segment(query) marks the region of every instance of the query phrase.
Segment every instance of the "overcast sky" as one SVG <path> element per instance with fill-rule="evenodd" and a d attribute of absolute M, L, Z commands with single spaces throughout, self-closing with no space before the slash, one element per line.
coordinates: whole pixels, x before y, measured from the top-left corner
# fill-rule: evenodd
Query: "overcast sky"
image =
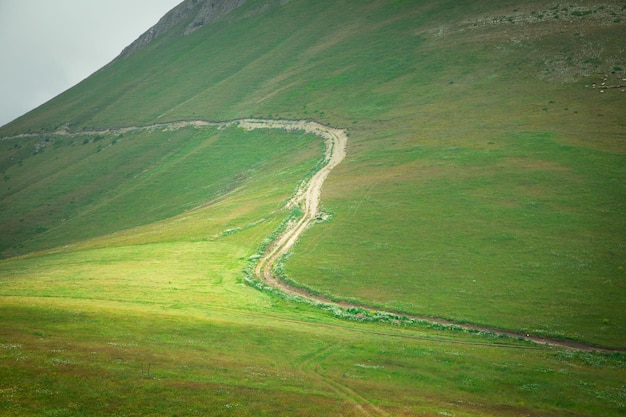
<path fill-rule="evenodd" d="M 5 124 L 49 100 L 82 80 L 112 60 L 126 47 L 152 26 L 166 13 L 183 0 L 0 0 L 0 126 Z"/>

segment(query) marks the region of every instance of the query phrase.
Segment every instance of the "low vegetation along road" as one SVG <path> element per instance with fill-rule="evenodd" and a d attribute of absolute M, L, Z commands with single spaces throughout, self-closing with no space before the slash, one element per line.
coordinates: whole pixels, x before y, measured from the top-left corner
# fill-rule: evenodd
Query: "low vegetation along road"
<path fill-rule="evenodd" d="M 299 207 L 302 211 L 302 215 L 287 226 L 269 246 L 267 251 L 259 258 L 254 270 L 257 279 L 262 282 L 289 295 L 299 296 L 310 302 L 345 309 L 358 309 L 373 311 L 372 307 L 344 302 L 335 302 L 325 297 L 312 294 L 302 289 L 291 286 L 274 274 L 274 266 L 294 245 L 298 239 L 309 226 L 316 222 L 320 215 L 319 209 L 322 186 L 330 173 L 345 157 L 348 139 L 346 131 L 321 124 L 313 121 L 302 120 L 238 119 L 224 122 L 194 121 L 180 121 L 141 126 L 132 126 L 105 130 L 83 131 L 73 133 L 63 129 L 48 134 L 70 136 L 76 134 L 117 134 L 140 130 L 168 129 L 173 130 L 191 126 L 200 128 L 209 126 L 226 127 L 237 126 L 247 130 L 262 129 L 282 129 L 292 131 L 302 131 L 316 135 L 325 140 L 325 155 L 318 171 L 307 181 L 302 184 L 289 203 L 289 207 Z M 550 338 L 514 332 L 493 327 L 454 322 L 444 319 L 425 316 L 409 315 L 390 312 L 378 311 L 383 315 L 403 317 L 410 320 L 435 323 L 473 331 L 487 332 L 519 339 L 523 339 L 537 343 L 583 350 L 616 351 L 580 342 Z M 38 136 L 37 134 L 22 134 L 14 137 L 23 137 Z"/>
<path fill-rule="evenodd" d="M 269 250 L 260 258 L 255 268 L 255 273 L 258 279 L 285 293 L 302 297 L 312 302 L 335 306 L 347 309 L 354 308 L 358 309 L 373 310 L 370 306 L 360 305 L 344 302 L 334 302 L 325 297 L 312 294 L 302 289 L 291 286 L 275 275 L 274 267 L 281 257 L 290 250 L 305 230 L 320 217 L 319 206 L 322 186 L 332 169 L 338 165 L 345 157 L 348 138 L 345 130 L 334 128 L 309 121 L 298 121 L 240 120 L 238 125 L 247 129 L 266 128 L 280 128 L 290 130 L 302 130 L 316 135 L 326 140 L 326 147 L 323 166 L 310 180 L 301 187 L 291 201 L 289 205 L 301 207 L 303 214 L 297 221 L 292 222 L 275 240 L 270 246 Z M 469 324 L 460 324 L 444 319 L 413 315 L 401 315 L 409 319 L 436 323 L 470 330 L 487 332 L 519 339 L 523 339 L 537 343 L 583 350 L 611 351 L 607 349 L 580 342 L 543 337 L 534 335 L 519 333 L 487 326 L 481 326 Z M 390 312 L 379 312 L 392 316 L 401 314 Z"/>

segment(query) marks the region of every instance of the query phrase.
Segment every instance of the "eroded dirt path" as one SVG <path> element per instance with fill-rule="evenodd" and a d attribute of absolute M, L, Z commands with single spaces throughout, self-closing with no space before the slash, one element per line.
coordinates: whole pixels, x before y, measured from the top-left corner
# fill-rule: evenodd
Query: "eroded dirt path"
<path fill-rule="evenodd" d="M 273 272 L 273 267 L 278 260 L 293 247 L 297 240 L 308 227 L 315 222 L 320 213 L 319 209 L 322 186 L 330 173 L 345 157 L 348 138 L 344 130 L 332 128 L 318 123 L 305 121 L 297 122 L 287 122 L 259 123 L 259 121 L 242 121 L 239 125 L 247 129 L 266 128 L 275 128 L 279 127 L 289 130 L 300 130 L 317 135 L 325 140 L 326 148 L 322 166 L 312 177 L 309 181 L 302 185 L 290 202 L 290 206 L 299 206 L 303 213 L 297 221 L 289 225 L 283 233 L 271 244 L 269 249 L 259 260 L 255 269 L 257 277 L 267 283 L 289 294 L 295 294 L 321 302 L 328 302 L 329 300 L 311 295 L 304 291 L 291 287 L 275 276 Z"/>
<path fill-rule="evenodd" d="M 325 297 L 314 295 L 304 290 L 290 286 L 274 274 L 273 269 L 277 261 L 291 249 L 306 229 L 314 223 L 320 214 L 319 209 L 322 186 L 330 173 L 345 157 L 348 140 L 346 131 L 306 120 L 240 119 L 218 122 L 198 120 L 168 122 L 142 126 L 132 126 L 99 130 L 71 132 L 63 128 L 53 132 L 15 135 L 10 138 L 22 138 L 49 135 L 75 136 L 82 135 L 119 134 L 143 130 L 175 130 L 187 127 L 201 128 L 214 126 L 220 128 L 236 126 L 249 130 L 260 129 L 281 129 L 291 131 L 301 131 L 317 135 L 325 141 L 325 154 L 320 169 L 306 182 L 302 184 L 288 204 L 292 207 L 300 207 L 303 214 L 298 220 L 288 225 L 284 231 L 270 244 L 267 252 L 258 260 L 255 269 L 257 279 L 287 294 L 299 296 L 312 302 L 348 309 L 353 308 L 371 310 L 377 310 L 369 306 L 343 302 L 335 302 Z M 626 352 L 621 349 L 604 348 L 582 342 L 551 338 L 515 332 L 494 327 L 454 322 L 440 318 L 381 311 L 379 313 L 404 317 L 417 321 L 441 324 L 467 330 L 485 332 L 533 342 L 539 344 L 587 351 Z"/>
<path fill-rule="evenodd" d="M 290 250 L 305 230 L 315 222 L 319 215 L 319 208 L 322 186 L 329 174 L 345 157 L 348 138 L 345 130 L 338 129 L 308 121 L 278 121 L 256 120 L 241 120 L 238 125 L 247 129 L 268 128 L 280 128 L 290 130 L 300 130 L 317 135 L 326 140 L 326 150 L 323 167 L 306 183 L 299 190 L 289 204 L 302 208 L 303 216 L 296 222 L 290 224 L 282 234 L 270 245 L 270 249 L 259 260 L 255 268 L 255 273 L 258 279 L 288 294 L 297 295 L 318 303 L 334 305 L 345 309 L 356 308 L 372 310 L 371 306 L 342 302 L 334 302 L 327 298 L 309 293 L 302 289 L 293 287 L 283 281 L 274 274 L 273 269 L 282 256 Z M 499 328 L 469 324 L 461 324 L 444 319 L 415 315 L 405 315 L 392 312 L 381 312 L 385 314 L 404 316 L 417 321 L 436 323 L 468 330 L 493 333 L 517 339 L 521 339 L 539 344 L 589 351 L 620 351 L 616 349 L 608 349 L 576 341 L 565 340 L 515 332 Z"/>
<path fill-rule="evenodd" d="M 268 128 L 280 128 L 290 130 L 302 130 L 319 136 L 326 141 L 325 164 L 307 183 L 303 185 L 289 203 L 294 206 L 300 206 L 304 215 L 296 222 L 290 224 L 282 234 L 270 245 L 270 249 L 260 258 L 255 268 L 255 273 L 258 279 L 288 294 L 300 296 L 311 301 L 328 305 L 334 305 L 345 309 L 356 308 L 368 310 L 376 310 L 369 306 L 343 302 L 334 302 L 327 298 L 309 293 L 302 289 L 293 287 L 283 281 L 274 274 L 273 269 L 282 256 L 290 250 L 305 230 L 316 221 L 319 215 L 319 207 L 322 186 L 329 174 L 345 157 L 348 138 L 345 130 L 328 127 L 315 122 L 300 121 L 241 120 L 238 125 L 247 129 Z M 469 324 L 462 324 L 439 318 L 415 315 L 409 315 L 390 312 L 380 312 L 385 314 L 403 316 L 413 320 L 440 324 L 468 330 L 493 333 L 517 339 L 521 339 L 539 344 L 589 351 L 620 351 L 616 349 L 608 349 L 576 341 L 565 340 L 515 332 L 499 328 Z"/>

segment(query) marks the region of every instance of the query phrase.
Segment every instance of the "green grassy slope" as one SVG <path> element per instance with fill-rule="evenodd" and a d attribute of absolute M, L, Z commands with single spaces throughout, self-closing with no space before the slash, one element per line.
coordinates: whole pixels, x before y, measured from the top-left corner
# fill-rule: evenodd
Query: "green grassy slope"
<path fill-rule="evenodd" d="M 441 124 L 434 116 L 464 128 L 492 126 L 502 116 L 501 126 L 521 118 L 525 123 L 546 121 L 542 109 L 551 101 L 560 100 L 557 110 L 561 119 L 580 109 L 562 110 L 582 97 L 594 97 L 584 108 L 589 109 L 607 104 L 602 121 L 610 131 L 621 132 L 622 121 L 613 105 L 622 99 L 616 94 L 605 94 L 602 98 L 583 87 L 602 73 L 619 69 L 614 76 L 624 75 L 620 41 L 624 28 L 621 5 L 607 7 L 588 17 L 572 16 L 573 11 L 563 12 L 561 19 L 548 18 L 543 2 L 526 2 L 522 9 L 516 2 L 473 1 L 470 6 L 451 2 L 432 2 L 361 1 L 358 6 L 349 1 L 293 1 L 262 14 L 210 25 L 185 37 L 154 44 L 128 58 L 111 64 L 53 102 L 5 127 L 2 133 L 52 128 L 66 124 L 77 128 L 114 126 L 193 117 L 223 119 L 245 116 L 308 115 L 346 125 L 355 121 L 385 120 L 402 116 L 422 119 L 422 125 Z M 468 116 L 494 114 L 484 121 L 467 124 Z M 581 124 L 593 131 L 593 119 Z M 466 113 L 452 111 L 462 108 Z"/>
<path fill-rule="evenodd" d="M 21 138 L 2 141 L 8 151 L 3 159 L 5 178 L 0 191 L 4 203 L 0 215 L 3 236 L 1 249 L 5 256 L 64 244 L 163 219 L 221 198 L 242 187 L 250 189 L 264 178 L 274 178 L 280 182 L 287 174 L 304 177 L 320 157 L 319 140 L 311 136 L 288 134 L 282 131 L 266 132 L 246 132 L 242 129 L 190 128 L 172 131 L 164 129 L 131 132 L 123 134 L 103 134 L 66 137 L 57 135 L 26 140 Z M 298 185 L 292 177 L 289 192 Z M 31 153 L 34 146 L 43 146 L 39 151 Z"/>
<path fill-rule="evenodd" d="M 456 332 L 349 322 L 333 318 L 312 308 L 275 299 L 242 284 L 241 271 L 259 239 L 276 227 L 280 212 L 235 233 L 215 235 L 208 239 L 194 239 L 198 227 L 224 229 L 229 222 L 222 213 L 226 206 L 244 208 L 250 203 L 244 196 L 197 210 L 167 221 L 79 244 L 65 251 L 0 262 L 0 319 L 3 325 L 0 334 L 0 414 L 5 415 L 272 415 L 387 415 L 402 416 L 419 415 L 510 416 L 522 414 L 557 415 L 622 415 L 624 355 L 574 352 L 534 346 L 527 343 Z M 276 184 L 266 183 L 262 190 L 274 189 Z"/>
<path fill-rule="evenodd" d="M 317 291 L 401 310 L 585 340 L 623 347 L 624 245 L 624 147 L 623 90 L 592 88 L 592 84 L 620 84 L 626 67 L 619 40 L 626 34 L 623 4 L 547 7 L 540 2 L 498 2 L 476 1 L 467 6 L 452 2 L 371 1 L 358 3 L 293 1 L 250 17 L 246 8 L 236 10 L 234 19 L 210 25 L 187 36 L 158 42 L 128 58 L 111 64 L 62 96 L 2 129 L 3 134 L 60 128 L 86 129 L 187 119 L 223 120 L 240 117 L 309 118 L 351 129 L 350 155 L 330 181 L 324 205 L 336 214 L 334 221 L 306 237 L 286 267 L 293 280 Z"/>
<path fill-rule="evenodd" d="M 348 155 L 325 182 L 321 203 L 332 219 L 308 230 L 283 267 L 291 280 L 318 293 L 394 310 L 580 340 L 608 347 L 626 348 L 624 234 L 626 228 L 625 93 L 614 87 L 624 83 L 626 23 L 624 2 L 560 4 L 506 1 L 294 0 L 258 12 L 261 2 L 252 0 L 227 18 L 180 38 L 172 32 L 126 59 L 115 61 L 75 87 L 0 130 L 0 137 L 29 133 L 34 135 L 0 140 L 0 248 L 3 257 L 21 256 L 0 261 L 0 406 L 1 415 L 168 415 L 501 415 L 622 415 L 624 411 L 624 355 L 581 353 L 427 327 L 408 328 L 338 321 L 315 309 L 271 297 L 243 285 L 243 270 L 264 239 L 288 216 L 283 203 L 322 156 L 320 139 L 296 133 L 207 128 L 80 135 L 81 131 L 197 119 L 218 121 L 244 117 L 310 119 L 348 129 Z M 52 135 L 59 128 L 77 135 Z"/>

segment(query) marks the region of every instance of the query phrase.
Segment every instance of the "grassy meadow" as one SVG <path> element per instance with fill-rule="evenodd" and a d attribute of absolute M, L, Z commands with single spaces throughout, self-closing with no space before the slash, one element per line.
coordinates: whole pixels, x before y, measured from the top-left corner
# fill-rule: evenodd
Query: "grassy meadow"
<path fill-rule="evenodd" d="M 573 338 L 618 347 L 624 347 L 624 282 L 623 232 L 625 228 L 619 184 L 625 184 L 623 157 L 606 152 L 557 143 L 551 135 L 527 133 L 490 140 L 476 147 L 463 146 L 443 148 L 426 145 L 380 152 L 375 160 L 361 159 L 370 169 L 361 169 L 346 181 L 329 186 L 323 203 L 334 215 L 332 223 L 322 224 L 309 231 L 286 264 L 286 273 L 295 280 L 323 293 L 341 298 L 372 302 L 381 307 L 448 317 L 457 321 L 490 324 L 523 332 Z M 345 200 L 346 189 L 354 196 L 354 200 Z M 365 257 L 376 261 L 361 262 Z"/>
<path fill-rule="evenodd" d="M 626 286 L 626 165 L 625 72 L 626 6 L 621 2 L 546 3 L 541 1 L 299 0 L 269 3 L 251 0 L 225 18 L 182 37 L 185 22 L 133 55 L 110 64 L 44 105 L 0 129 L 0 416 L 230 415 L 619 416 L 625 412 Z M 286 202 L 323 156 L 322 140 L 299 132 L 209 128 L 115 130 L 185 120 L 223 121 L 248 117 L 272 119 L 308 119 L 348 130 L 347 156 L 323 185 L 322 208 L 330 219 L 307 230 L 282 267 L 291 281 L 318 293 L 379 308 L 580 341 L 622 352 L 586 352 L 534 345 L 524 341 L 425 325 L 391 325 L 340 320 L 316 308 L 257 291 L 243 282 L 251 258 L 289 215 Z"/>
<path fill-rule="evenodd" d="M 272 298 L 243 284 L 241 276 L 260 230 L 268 227 L 261 225 L 207 240 L 155 238 L 152 243 L 128 244 L 128 239 L 152 231 L 150 225 L 101 240 L 96 239 L 65 252 L 55 252 L 0 262 L 2 281 L 0 315 L 3 325 L 0 334 L 0 414 L 8 415 L 362 415 L 364 410 L 372 415 L 517 415 L 521 413 L 591 415 L 602 409 L 606 416 L 622 414 L 624 355 L 566 351 L 511 340 L 472 335 L 457 331 L 348 322 L 336 319 L 311 307 Z M 180 218 L 163 224 L 161 228 L 185 235 L 186 226 Z M 211 216 L 213 208 L 202 208 L 199 214 Z"/>
<path fill-rule="evenodd" d="M 2 251 L 5 257 L 47 247 L 57 246 L 164 219 L 217 200 L 237 190 L 256 188 L 258 181 L 284 181 L 292 174 L 290 188 L 283 192 L 285 200 L 321 157 L 321 145 L 318 139 L 309 135 L 288 134 L 280 131 L 270 133 L 248 132 L 238 128 L 186 128 L 178 130 L 148 130 L 119 134 L 97 134 L 70 136 L 53 135 L 44 138 L 3 140 L 5 179 L 0 190 L 4 204 L 0 214 L 3 227 Z M 278 207 L 264 207 L 265 212 Z"/>

